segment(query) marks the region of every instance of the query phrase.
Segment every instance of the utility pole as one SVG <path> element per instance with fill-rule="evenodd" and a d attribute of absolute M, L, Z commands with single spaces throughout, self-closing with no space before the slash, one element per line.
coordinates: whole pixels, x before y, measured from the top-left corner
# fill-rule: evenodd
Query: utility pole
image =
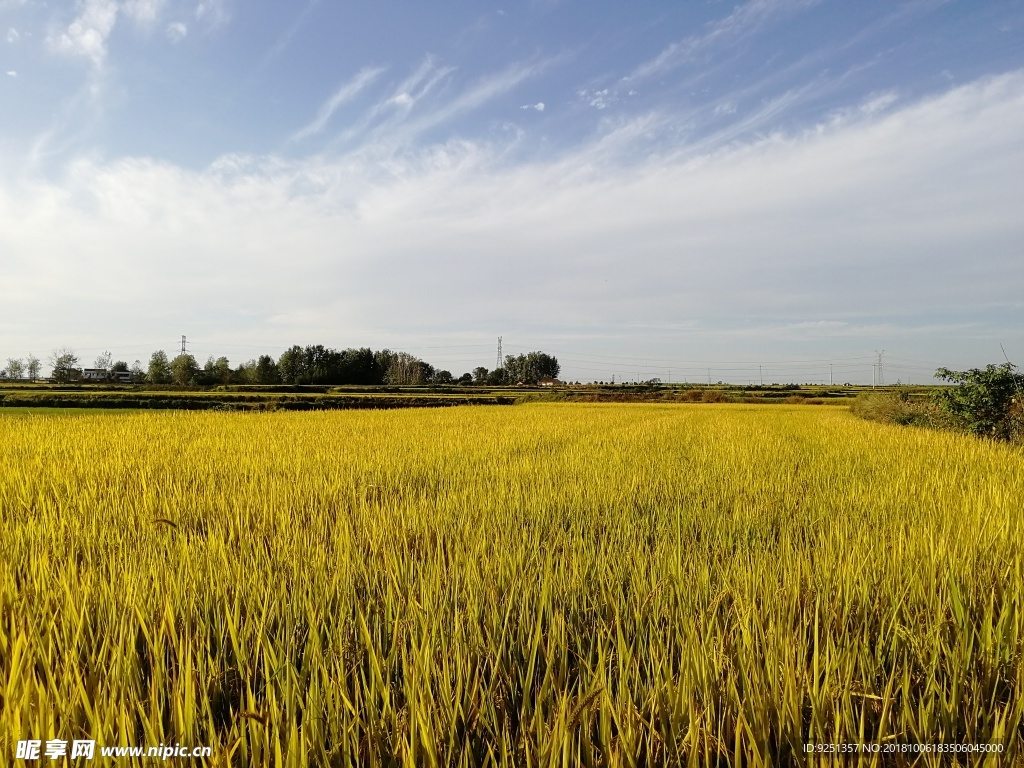
<path fill-rule="evenodd" d="M 711 386 L 711 377 L 710 368 L 707 369 L 708 377 L 708 385 Z"/>
<path fill-rule="evenodd" d="M 764 387 L 763 386 L 763 374 L 762 367 L 763 366 L 759 365 L 759 374 L 760 386 Z"/>
<path fill-rule="evenodd" d="M 830 363 L 830 375 L 829 382 L 830 386 L 834 386 L 833 379 L 833 365 L 834 364 Z"/>
<path fill-rule="evenodd" d="M 497 337 L 497 356 L 496 369 L 499 369 L 503 368 L 502 347 L 502 336 Z"/>

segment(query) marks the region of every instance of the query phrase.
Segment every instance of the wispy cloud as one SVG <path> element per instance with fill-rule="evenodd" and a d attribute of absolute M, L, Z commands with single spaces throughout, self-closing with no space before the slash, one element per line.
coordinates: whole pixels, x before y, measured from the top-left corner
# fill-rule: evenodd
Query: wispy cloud
<path fill-rule="evenodd" d="M 12 27 L 7 30 L 6 39 L 7 43 L 12 44 L 17 43 L 20 39 L 20 34 L 16 28 Z"/>
<path fill-rule="evenodd" d="M 891 90 L 882 93 L 874 94 L 860 105 L 860 110 L 863 114 L 872 115 L 886 110 L 898 101 L 899 97 L 895 91 Z"/>
<path fill-rule="evenodd" d="M 18 73 L 14 70 L 7 70 L 6 73 L 7 76 L 12 78 L 17 77 Z"/>
<path fill-rule="evenodd" d="M 592 90 L 583 89 L 577 92 L 577 96 L 588 105 L 596 109 L 601 110 L 606 109 L 619 101 L 619 97 L 617 93 L 605 87 L 604 89 Z"/>
<path fill-rule="evenodd" d="M 474 110 L 500 96 L 508 93 L 524 82 L 539 75 L 562 57 L 552 57 L 547 59 L 515 63 L 498 72 L 482 77 L 472 84 L 456 97 L 439 105 L 404 127 L 406 134 L 417 134 L 448 121 L 457 116 Z"/>
<path fill-rule="evenodd" d="M 107 55 L 107 40 L 115 25 L 119 9 L 116 0 L 85 0 L 79 4 L 79 14 L 64 30 L 51 35 L 49 41 L 52 48 L 60 52 L 88 58 L 96 69 L 103 65 Z"/>
<path fill-rule="evenodd" d="M 538 102 L 533 104 L 525 104 L 520 107 L 521 110 L 533 110 L 539 112 L 543 112 L 546 108 L 544 102 Z"/>
<path fill-rule="evenodd" d="M 150 27 L 157 21 L 166 3 L 166 0 L 123 0 L 122 9 L 124 13 L 142 27 Z"/>
<path fill-rule="evenodd" d="M 332 150 L 355 153 L 363 157 L 374 157 L 380 163 L 384 157 L 415 151 L 415 144 L 425 133 L 457 118 L 471 113 L 498 98 L 509 93 L 522 83 L 540 74 L 564 57 L 560 56 L 515 63 L 501 70 L 484 75 L 457 91 L 451 77 L 456 68 L 439 64 L 433 56 L 428 56 L 420 66 L 388 95 L 371 107 L 333 142 Z M 537 103 L 530 108 L 541 111 Z"/>
<path fill-rule="evenodd" d="M 816 4 L 819 0 L 750 0 L 738 6 L 726 17 L 710 24 L 702 34 L 693 35 L 671 44 L 661 51 L 658 55 L 636 67 L 629 76 L 629 80 L 639 80 L 663 74 L 691 61 L 700 53 L 726 40 L 732 40 L 752 34 L 770 20 L 781 13 L 797 10 Z"/>
<path fill-rule="evenodd" d="M 40 131 L 32 138 L 29 150 L 26 154 L 23 172 L 29 175 L 36 173 L 44 161 L 81 150 L 83 141 L 94 128 L 102 113 L 101 103 L 97 97 L 102 89 L 100 77 L 94 76 L 80 86 L 74 94 L 65 100 L 56 111 L 48 126 Z"/>
<path fill-rule="evenodd" d="M 394 88 L 390 95 L 378 101 L 337 138 L 337 144 L 347 144 L 357 139 L 364 138 L 367 131 L 373 131 L 379 135 L 387 132 L 402 124 L 419 101 L 425 97 L 454 72 L 454 67 L 438 65 L 434 56 L 428 54 L 414 72 Z"/>
<path fill-rule="evenodd" d="M 291 136 L 290 141 L 295 142 L 320 133 L 324 130 L 337 109 L 354 98 L 386 70 L 381 67 L 368 67 L 359 71 L 352 79 L 340 86 L 330 98 L 321 106 L 315 119 Z"/>
<path fill-rule="evenodd" d="M 165 31 L 166 37 L 173 43 L 178 43 L 185 39 L 188 33 L 188 29 L 187 25 L 179 21 L 168 23 Z"/>
<path fill-rule="evenodd" d="M 306 4 L 289 27 L 279 38 L 265 56 L 260 68 L 262 69 L 279 56 L 286 50 L 294 37 L 320 3 L 320 0 L 308 0 Z"/>
<path fill-rule="evenodd" d="M 215 29 L 227 24 L 230 20 L 230 13 L 225 0 L 201 0 L 195 7 L 194 15 L 197 21 L 204 25 L 208 29 Z"/>
<path fill-rule="evenodd" d="M 401 112 L 407 113 L 415 106 L 417 102 L 431 92 L 440 82 L 454 71 L 454 67 L 446 66 L 438 66 L 435 57 L 428 55 L 413 74 L 400 83 L 389 98 L 378 106 L 383 107 L 398 107 Z"/>

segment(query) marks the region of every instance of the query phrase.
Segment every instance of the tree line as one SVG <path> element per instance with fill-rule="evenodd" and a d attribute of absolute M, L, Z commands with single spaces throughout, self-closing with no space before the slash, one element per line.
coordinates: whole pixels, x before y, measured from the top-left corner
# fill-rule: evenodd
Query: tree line
<path fill-rule="evenodd" d="M 265 354 L 233 367 L 227 357 L 209 357 L 202 366 L 191 353 L 183 353 L 171 358 L 163 349 L 153 352 L 146 367 L 137 359 L 131 367 L 126 361 L 114 359 L 110 352 L 104 352 L 94 360 L 94 369 L 105 371 L 110 379 L 129 380 L 133 383 L 187 386 L 206 386 L 235 384 L 284 385 L 494 385 L 535 384 L 544 379 L 556 379 L 561 369 L 557 358 L 540 351 L 506 356 L 502 367 L 492 370 L 480 366 L 457 377 L 448 370 L 439 369 L 409 353 L 366 348 L 332 349 L 319 344 L 303 346 L 295 345 L 285 350 L 277 359 Z M 78 381 L 82 375 L 79 356 L 72 350 L 64 348 L 54 351 L 50 358 L 51 378 L 59 383 Z M 8 359 L 6 369 L 0 372 L 0 379 L 38 379 L 42 363 L 31 354 L 27 360 Z"/>

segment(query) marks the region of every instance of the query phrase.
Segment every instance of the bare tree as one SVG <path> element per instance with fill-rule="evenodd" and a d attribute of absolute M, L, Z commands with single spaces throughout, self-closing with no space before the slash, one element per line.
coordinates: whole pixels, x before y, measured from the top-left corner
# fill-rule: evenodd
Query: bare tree
<path fill-rule="evenodd" d="M 396 385 L 416 385 L 424 382 L 424 363 L 410 353 L 398 352 L 392 358 L 385 377 L 386 383 Z"/>
<path fill-rule="evenodd" d="M 80 371 L 76 369 L 79 359 L 77 355 L 74 351 L 67 348 L 61 348 L 53 351 L 50 358 L 50 362 L 52 369 L 52 375 L 55 380 L 61 383 L 66 383 L 80 376 Z"/>
<path fill-rule="evenodd" d="M 39 378 L 41 367 L 41 361 L 30 352 L 27 358 L 25 367 L 28 379 L 33 381 Z"/>

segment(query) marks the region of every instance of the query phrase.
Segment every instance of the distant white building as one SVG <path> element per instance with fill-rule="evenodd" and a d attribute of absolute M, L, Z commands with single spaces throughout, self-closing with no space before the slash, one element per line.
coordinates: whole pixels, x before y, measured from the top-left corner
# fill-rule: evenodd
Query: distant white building
<path fill-rule="evenodd" d="M 562 385 L 562 382 L 560 380 L 552 378 L 544 378 L 539 380 L 538 384 L 541 386 L 553 387 Z"/>
<path fill-rule="evenodd" d="M 110 379 L 110 374 L 106 369 L 96 368 L 86 368 L 82 370 L 81 378 L 85 381 L 105 381 Z"/>

